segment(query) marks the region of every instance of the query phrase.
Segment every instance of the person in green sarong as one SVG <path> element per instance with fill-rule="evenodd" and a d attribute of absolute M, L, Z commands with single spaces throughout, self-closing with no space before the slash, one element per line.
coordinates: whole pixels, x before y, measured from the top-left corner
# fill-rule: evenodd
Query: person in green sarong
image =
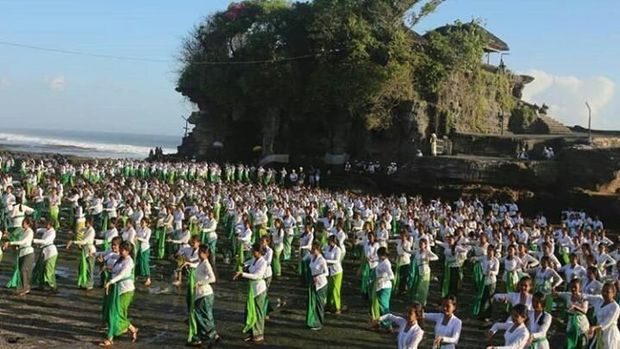
<path fill-rule="evenodd" d="M 314 230 L 311 223 L 307 223 L 304 228 L 304 232 L 301 234 L 299 241 L 299 257 L 298 272 L 302 286 L 307 288 L 310 283 L 310 273 L 308 265 L 311 257 L 310 252 L 314 239 Z"/>
<path fill-rule="evenodd" d="M 116 236 L 112 240 L 110 249 L 105 251 L 97 252 L 95 256 L 99 264 L 100 269 L 101 287 L 103 288 L 107 282 L 111 279 L 111 272 L 116 262 L 120 257 L 120 245 L 122 241 L 120 237 Z M 108 309 L 110 300 L 108 296 L 104 295 L 102 299 L 102 313 L 103 327 L 107 327 L 107 318 L 109 314 Z"/>
<path fill-rule="evenodd" d="M 272 262 L 273 276 L 276 277 L 280 277 L 282 273 L 281 270 L 281 259 L 284 248 L 285 232 L 282 220 L 279 218 L 274 219 L 274 225 L 270 233 L 274 255 Z"/>
<path fill-rule="evenodd" d="M 209 249 L 210 262 L 214 265 L 216 261 L 217 246 L 217 242 L 218 238 L 217 233 L 218 222 L 213 211 L 214 210 L 208 210 L 206 214 L 206 218 L 200 222 L 201 238 L 201 243 L 207 245 Z"/>
<path fill-rule="evenodd" d="M 474 261 L 474 271 L 475 295 L 472 307 L 472 315 L 484 320 L 486 322 L 490 322 L 492 308 L 491 301 L 496 289 L 497 276 L 499 272 L 500 261 L 495 256 L 496 251 L 495 246 L 487 244 L 485 239 L 481 239 L 483 242 L 482 246 L 486 245 L 486 253 L 481 255 L 472 257 Z"/>
<path fill-rule="evenodd" d="M 136 276 L 146 277 L 145 278 L 144 286 L 151 286 L 150 259 L 150 246 L 151 230 L 149 227 L 149 222 L 150 222 L 148 218 L 142 218 L 139 229 L 136 232 L 136 241 L 140 251 L 137 251 L 137 261 Z"/>
<path fill-rule="evenodd" d="M 565 348 L 570 349 L 583 349 L 587 348 L 587 336 L 590 324 L 586 314 L 587 314 L 589 304 L 587 299 L 581 291 L 581 280 L 577 278 L 570 281 L 568 288 L 571 292 L 555 292 L 553 296 L 564 300 L 566 311 L 568 317 L 566 331 L 566 344 Z"/>
<path fill-rule="evenodd" d="M 246 304 L 244 333 L 249 333 L 249 336 L 245 338 L 245 341 L 251 341 L 255 343 L 260 343 L 264 341 L 265 304 L 267 296 L 266 287 L 264 278 L 267 268 L 267 264 L 262 255 L 263 251 L 261 244 L 257 243 L 252 246 L 252 261 L 248 264 L 247 271 L 241 272 L 236 272 L 233 277 L 233 280 L 237 280 L 242 277 L 249 280 L 249 289 Z"/>
<path fill-rule="evenodd" d="M 326 262 L 321 252 L 321 244 L 316 240 L 312 245 L 310 252 L 309 268 L 312 276 L 312 281 L 308 287 L 308 299 L 306 317 L 306 325 L 312 330 L 322 330 L 324 323 L 324 317 L 328 282 L 327 278 L 329 274 L 329 270 Z"/>
<path fill-rule="evenodd" d="M 196 269 L 194 303 L 193 311 L 190 315 L 190 322 L 188 338 L 188 342 L 191 346 L 200 347 L 205 341 L 211 345 L 219 340 L 220 338 L 216 330 L 215 321 L 213 314 L 214 293 L 211 284 L 216 283 L 216 277 L 209 260 L 210 251 L 207 245 L 201 244 L 199 248 L 199 254 L 200 262 Z"/>
<path fill-rule="evenodd" d="M 78 273 L 78 278 L 77 283 L 80 288 L 88 290 L 92 289 L 94 285 L 94 265 L 95 259 L 94 255 L 96 251 L 94 244 L 95 242 L 95 231 L 93 227 L 93 222 L 91 218 L 86 220 L 85 225 L 86 230 L 84 233 L 77 236 L 77 240 L 69 241 L 66 246 L 67 250 L 74 244 L 81 248 L 81 255 Z"/>
<path fill-rule="evenodd" d="M 49 215 L 53 225 L 54 229 L 60 229 L 60 223 L 59 216 L 61 199 L 57 192 L 57 188 L 52 188 L 50 195 L 48 198 L 48 207 Z"/>
<path fill-rule="evenodd" d="M 46 288 L 51 292 L 55 292 L 57 287 L 55 274 L 56 268 L 57 254 L 58 256 L 57 248 L 54 244 L 56 233 L 50 220 L 46 220 L 43 228 L 36 231 L 43 235 L 38 240 L 37 238 L 33 239 L 33 243 L 39 245 L 41 250 L 33 271 L 33 279 L 32 284 L 37 288 Z"/>
<path fill-rule="evenodd" d="M 419 250 L 416 254 L 411 263 L 411 270 L 412 274 L 410 277 L 411 286 L 409 293 L 411 301 L 416 301 L 425 306 L 427 301 L 429 287 L 431 275 L 430 262 L 438 260 L 438 256 L 428 249 L 428 244 L 426 239 L 421 239 L 419 242 Z"/>
<path fill-rule="evenodd" d="M 33 223 L 31 217 L 25 217 L 21 222 L 21 229 L 14 229 L 15 232 L 20 231 L 19 236 L 15 235 L 9 241 L 5 241 L 3 245 L 3 249 L 6 249 L 10 246 L 15 246 L 17 250 L 17 260 L 13 275 L 7 286 L 9 288 L 16 287 L 16 291 L 19 296 L 24 296 L 30 292 L 31 288 L 31 283 L 32 271 L 34 260 L 34 250 L 32 247 L 32 243 L 34 236 L 32 229 Z M 13 222 L 15 225 L 15 220 Z"/>
<path fill-rule="evenodd" d="M 287 208 L 284 216 L 282 220 L 285 233 L 284 245 L 283 254 L 283 260 L 287 261 L 291 259 L 293 250 L 292 248 L 295 235 L 296 225 L 297 224 L 296 220 L 293 216 L 290 208 Z"/>
<path fill-rule="evenodd" d="M 129 242 L 125 241 L 120 244 L 120 255 L 118 259 L 112 267 L 110 280 L 104 285 L 105 295 L 108 299 L 107 317 L 106 315 L 108 328 L 105 340 L 98 345 L 104 347 L 112 346 L 114 338 L 122 335 L 128 332 L 131 336 L 132 342 L 136 342 L 138 338 L 138 328 L 133 325 L 128 317 L 129 307 L 133 301 L 135 288 L 133 275 L 135 266 L 132 257 L 132 246 Z"/>
<path fill-rule="evenodd" d="M 388 252 L 386 247 L 381 247 L 377 250 L 377 254 L 379 261 L 374 270 L 375 275 L 371 291 L 371 305 L 370 314 L 372 320 L 378 320 L 381 316 L 390 313 L 390 301 L 392 290 L 392 282 L 394 276 L 390 262 L 388 258 Z M 380 322 L 381 327 L 387 330 L 391 329 L 391 322 Z"/>
<path fill-rule="evenodd" d="M 328 246 L 325 246 L 323 250 L 323 254 L 329 269 L 327 296 L 327 306 L 336 314 L 341 314 L 342 307 L 341 294 L 341 290 L 343 277 L 342 258 L 342 251 L 338 244 L 338 239 L 336 235 L 329 236 Z"/>
<path fill-rule="evenodd" d="M 375 274 L 374 270 L 378 263 L 378 259 L 377 252 L 379 248 L 379 245 L 376 241 L 375 235 L 372 231 L 367 233 L 367 240 L 362 243 L 362 262 L 358 272 L 360 279 L 360 290 L 361 294 L 364 299 L 370 299 L 372 292 L 372 287 L 374 280 Z"/>

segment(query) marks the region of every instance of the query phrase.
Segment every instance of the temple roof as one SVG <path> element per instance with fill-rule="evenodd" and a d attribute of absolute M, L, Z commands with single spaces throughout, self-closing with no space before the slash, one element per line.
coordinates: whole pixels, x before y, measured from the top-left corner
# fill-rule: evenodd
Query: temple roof
<path fill-rule="evenodd" d="M 485 52 L 505 52 L 510 50 L 508 44 L 487 30 L 483 27 L 475 23 L 467 23 L 462 26 L 468 29 L 473 26 L 482 33 L 483 37 L 487 38 L 487 46 L 484 48 Z M 436 28 L 429 32 L 436 32 L 444 34 L 457 27 L 458 26 L 452 25 L 447 25 Z M 429 34 L 427 33 L 425 36 Z"/>

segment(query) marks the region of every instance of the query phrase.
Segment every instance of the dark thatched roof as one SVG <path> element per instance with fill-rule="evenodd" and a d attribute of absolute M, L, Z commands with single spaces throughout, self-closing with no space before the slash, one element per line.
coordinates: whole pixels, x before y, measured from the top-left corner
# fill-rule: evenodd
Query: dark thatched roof
<path fill-rule="evenodd" d="M 484 28 L 479 25 L 475 23 L 467 23 L 463 24 L 463 28 L 468 29 L 473 26 L 477 30 L 482 33 L 483 37 L 487 39 L 487 45 L 485 48 L 485 52 L 505 52 L 510 50 L 508 44 Z M 453 25 L 446 25 L 437 28 L 425 34 L 425 36 L 432 32 L 437 32 L 441 34 L 445 34 L 454 29 L 459 27 Z"/>

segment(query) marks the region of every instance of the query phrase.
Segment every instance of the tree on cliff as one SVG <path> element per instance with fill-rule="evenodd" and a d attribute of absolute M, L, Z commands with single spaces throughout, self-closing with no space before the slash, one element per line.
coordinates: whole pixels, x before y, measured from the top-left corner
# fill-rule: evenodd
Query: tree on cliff
<path fill-rule="evenodd" d="M 252 125 L 251 133 L 229 133 L 238 139 L 252 139 L 260 142 L 264 153 L 274 153 L 274 144 L 302 142 L 316 146 L 316 154 L 323 152 L 341 153 L 351 150 L 351 139 L 360 135 L 350 130 L 381 130 L 391 126 L 399 106 L 419 100 L 435 102 L 452 71 L 478 64 L 482 55 L 477 41 L 463 39 L 480 37 L 473 29 L 460 30 L 439 34 L 423 40 L 411 28 L 438 7 L 444 0 L 316 0 L 311 2 L 293 3 L 282 0 L 249 0 L 229 5 L 227 10 L 210 15 L 186 37 L 181 55 L 182 67 L 180 71 L 177 90 L 197 104 L 205 117 L 217 117 Z M 300 125 L 309 131 L 292 139 L 289 132 Z"/>

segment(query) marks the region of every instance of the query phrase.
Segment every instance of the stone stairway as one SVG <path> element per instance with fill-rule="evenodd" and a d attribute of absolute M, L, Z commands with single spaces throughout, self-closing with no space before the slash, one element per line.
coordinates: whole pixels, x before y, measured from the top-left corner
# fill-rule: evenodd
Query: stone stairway
<path fill-rule="evenodd" d="M 571 134 L 572 132 L 569 128 L 555 119 L 551 117 L 543 115 L 539 115 L 539 119 L 548 129 L 548 134 L 559 134 L 557 135 Z"/>

